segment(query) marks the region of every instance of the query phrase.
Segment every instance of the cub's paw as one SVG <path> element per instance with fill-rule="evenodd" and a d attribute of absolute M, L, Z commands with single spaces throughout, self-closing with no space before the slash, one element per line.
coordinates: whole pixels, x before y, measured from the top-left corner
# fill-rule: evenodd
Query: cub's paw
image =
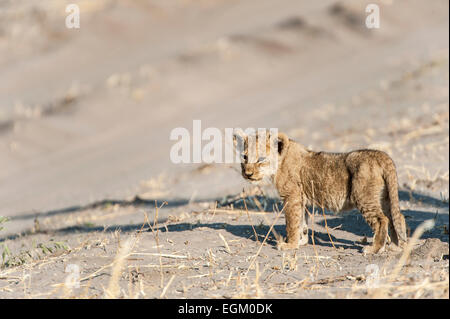
<path fill-rule="evenodd" d="M 397 244 L 392 243 L 386 247 L 387 250 L 391 252 L 402 252 L 406 246 L 407 243 L 405 241 L 401 241 Z"/>
<path fill-rule="evenodd" d="M 393 252 L 393 253 L 402 252 L 403 249 L 397 245 L 393 244 L 391 244 L 386 247 L 386 251 Z"/>
<path fill-rule="evenodd" d="M 364 256 L 368 255 L 381 253 L 385 251 L 385 246 L 381 247 L 382 248 L 377 248 L 371 245 L 372 246 L 367 246 L 363 248 L 363 252 Z"/>
<path fill-rule="evenodd" d="M 372 246 L 367 246 L 363 248 L 363 254 L 364 256 L 374 254 L 374 250 Z"/>
<path fill-rule="evenodd" d="M 299 248 L 297 243 L 287 242 L 281 242 L 277 244 L 277 249 L 280 250 L 290 250 Z"/>

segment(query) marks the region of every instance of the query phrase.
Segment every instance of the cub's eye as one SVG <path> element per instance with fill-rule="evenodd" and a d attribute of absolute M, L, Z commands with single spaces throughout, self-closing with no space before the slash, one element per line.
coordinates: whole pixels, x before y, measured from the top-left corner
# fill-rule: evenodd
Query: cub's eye
<path fill-rule="evenodd" d="M 247 155 L 243 154 L 242 153 L 241 158 L 242 160 L 246 162 L 247 160 Z"/>
<path fill-rule="evenodd" d="M 267 158 L 265 157 L 259 157 L 258 162 L 258 163 L 262 163 L 267 161 Z"/>

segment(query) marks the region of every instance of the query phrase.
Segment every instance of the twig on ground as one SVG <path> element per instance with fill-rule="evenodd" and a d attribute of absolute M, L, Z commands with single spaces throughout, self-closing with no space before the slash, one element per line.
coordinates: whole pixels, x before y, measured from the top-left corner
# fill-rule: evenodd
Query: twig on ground
<path fill-rule="evenodd" d="M 189 258 L 187 256 L 179 255 L 168 254 L 156 253 L 142 253 L 136 252 L 138 253 L 133 253 L 130 255 L 140 255 L 155 256 L 167 258 L 176 259 L 185 259 Z"/>
<path fill-rule="evenodd" d="M 246 276 L 256 260 L 260 252 L 268 237 L 274 226 L 274 225 L 283 211 L 286 206 L 286 203 L 283 208 L 277 215 L 270 227 L 268 232 L 267 233 L 256 254 L 253 258 L 245 274 L 245 276 Z"/>
<path fill-rule="evenodd" d="M 172 275 L 172 276 L 169 280 L 167 284 L 164 288 L 159 298 L 163 298 L 165 295 L 167 291 L 174 279 L 176 275 Z"/>
<path fill-rule="evenodd" d="M 252 221 L 249 214 L 246 202 L 244 197 L 243 196 L 243 200 L 245 208 L 248 218 L 249 221 L 253 230 L 255 237 L 256 240 L 259 244 L 259 239 L 257 233 L 255 229 Z"/>
<path fill-rule="evenodd" d="M 324 219 L 325 223 L 325 227 L 328 234 L 328 236 L 333 247 L 333 248 L 337 249 L 336 248 L 330 234 L 329 229 L 327 224 L 327 220 L 324 212 L 324 208 L 322 205 L 321 209 L 322 207 L 322 212 Z"/>
<path fill-rule="evenodd" d="M 219 237 L 221 238 L 225 245 L 227 251 L 230 255 L 232 253 L 230 248 L 228 244 L 223 235 L 219 233 Z"/>
<path fill-rule="evenodd" d="M 245 210 L 235 209 L 208 209 L 207 212 L 210 213 L 217 214 L 215 213 L 232 214 L 245 214 L 247 213 Z M 248 214 L 255 215 L 269 215 L 269 213 L 263 212 L 249 211 L 248 210 Z"/>

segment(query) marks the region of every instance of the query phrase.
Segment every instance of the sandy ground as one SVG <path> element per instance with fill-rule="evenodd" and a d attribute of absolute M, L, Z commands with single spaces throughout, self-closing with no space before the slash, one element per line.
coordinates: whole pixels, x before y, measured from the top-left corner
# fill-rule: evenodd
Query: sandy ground
<path fill-rule="evenodd" d="M 221 298 L 242 297 L 295 298 L 364 298 L 379 297 L 412 298 L 448 298 L 449 150 L 448 73 L 448 1 L 381 2 L 381 29 L 370 30 L 365 27 L 365 1 L 281 1 L 257 0 L 235 1 L 140 1 L 136 0 L 58 1 L 17 0 L 0 2 L 0 167 L 0 215 L 9 219 L 0 225 L 0 298 L 33 297 Z M 309 244 L 294 252 L 281 252 L 275 249 L 276 234 L 285 235 L 284 220 L 273 208 L 277 194 L 268 186 L 259 190 L 243 182 L 236 165 L 212 164 L 175 165 L 170 162 L 170 131 L 177 126 L 192 129 L 192 120 L 201 118 L 203 127 L 277 127 L 301 143 L 315 150 L 340 151 L 369 147 L 384 150 L 392 156 L 398 168 L 401 206 L 412 235 L 422 221 L 433 219 L 436 226 L 423 234 L 404 264 L 398 252 L 363 257 L 362 247 L 371 242 L 371 231 L 357 211 L 337 216 L 316 211 Z M 65 3 L 80 3 L 82 21 L 79 31 L 64 28 Z M 70 277 L 81 280 L 79 288 L 70 286 Z M 240 197 L 246 198 L 248 214 Z"/>

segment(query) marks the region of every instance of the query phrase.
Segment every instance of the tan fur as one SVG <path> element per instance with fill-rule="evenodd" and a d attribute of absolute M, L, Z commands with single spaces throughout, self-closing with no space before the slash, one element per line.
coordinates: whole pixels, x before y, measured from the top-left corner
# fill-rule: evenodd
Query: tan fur
<path fill-rule="evenodd" d="M 269 179 L 274 183 L 285 204 L 285 212 L 287 241 L 279 244 L 279 249 L 293 249 L 308 242 L 308 231 L 305 210 L 306 205 L 313 205 L 336 212 L 340 212 L 357 208 L 362 214 L 374 233 L 373 245 L 365 248 L 364 253 L 376 253 L 384 251 L 386 243 L 390 240 L 388 234 L 389 229 L 393 243 L 400 246 L 407 240 L 405 219 L 399 209 L 398 188 L 396 169 L 392 160 L 385 152 L 374 150 L 360 150 L 343 153 L 314 152 L 291 140 L 285 134 L 280 133 L 275 137 L 266 134 L 266 150 L 256 147 L 258 154 L 255 161 L 250 161 L 249 146 L 256 138 L 256 144 L 260 143 L 258 136 L 250 139 L 244 132 L 236 132 L 234 136 L 235 145 L 242 155 L 242 161 L 241 165 L 243 177 L 253 182 Z M 277 167 L 271 170 L 269 167 L 270 161 L 278 161 Z M 270 152 L 271 147 L 278 151 Z"/>

